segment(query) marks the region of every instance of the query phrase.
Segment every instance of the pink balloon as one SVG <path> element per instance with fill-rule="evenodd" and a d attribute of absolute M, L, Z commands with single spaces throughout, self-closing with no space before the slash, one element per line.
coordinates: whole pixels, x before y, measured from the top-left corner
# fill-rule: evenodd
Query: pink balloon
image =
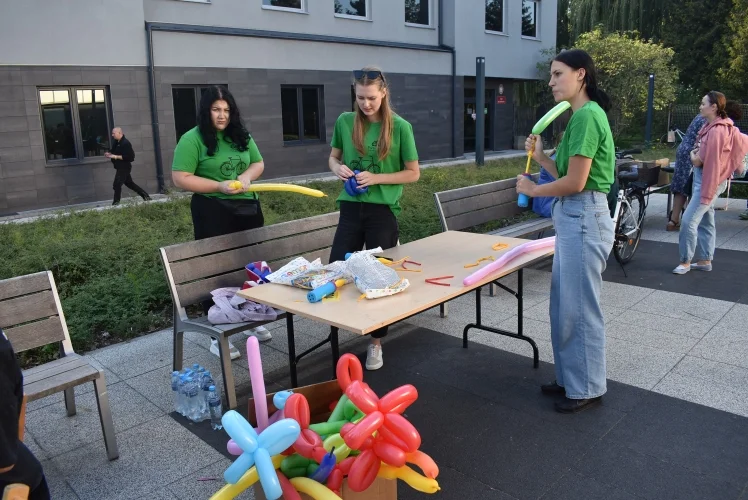
<path fill-rule="evenodd" d="M 503 267 L 509 262 L 522 254 L 555 246 L 555 236 L 538 240 L 527 242 L 512 249 L 508 252 L 504 254 L 498 259 L 465 278 L 462 283 L 466 286 L 471 286 L 479 281 L 496 272 Z"/>
<path fill-rule="evenodd" d="M 227 444 L 227 451 L 231 454 L 237 456 L 241 455 L 244 451 L 232 440 L 234 439 L 230 439 Z"/>
<path fill-rule="evenodd" d="M 256 337 L 250 336 L 247 341 L 247 356 L 255 408 L 255 414 L 258 425 L 258 433 L 268 427 L 268 414 L 266 394 L 260 351 L 259 342 Z"/>
<path fill-rule="evenodd" d="M 271 425 L 277 421 L 281 419 L 285 418 L 283 409 L 279 410 L 277 410 L 273 415 L 269 417 L 268 421 L 268 425 Z"/>

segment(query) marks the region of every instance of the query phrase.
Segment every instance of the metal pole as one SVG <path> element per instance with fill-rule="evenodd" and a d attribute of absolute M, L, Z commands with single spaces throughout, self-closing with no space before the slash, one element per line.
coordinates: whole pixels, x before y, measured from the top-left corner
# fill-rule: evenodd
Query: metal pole
<path fill-rule="evenodd" d="M 646 127 L 645 136 L 645 142 L 647 148 L 651 147 L 652 143 L 652 130 L 654 97 L 655 81 L 655 75 L 650 73 L 649 78 L 649 89 L 647 107 Z"/>
<path fill-rule="evenodd" d="M 476 162 L 478 166 L 484 165 L 485 127 L 485 115 L 484 111 L 486 107 L 485 98 L 485 57 L 476 57 L 476 136 L 475 140 Z"/>

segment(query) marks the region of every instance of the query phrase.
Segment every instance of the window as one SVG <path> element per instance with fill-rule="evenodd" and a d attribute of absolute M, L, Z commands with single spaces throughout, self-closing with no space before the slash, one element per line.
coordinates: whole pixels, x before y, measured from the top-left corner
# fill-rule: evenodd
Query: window
<path fill-rule="evenodd" d="M 369 17 L 368 0 L 334 0 L 334 12 L 336 17 L 341 17 L 359 19 L 368 19 Z"/>
<path fill-rule="evenodd" d="M 89 157 L 103 156 L 110 148 L 111 123 L 107 89 L 103 87 L 58 87 L 56 88 L 42 88 L 38 91 L 46 155 L 47 161 L 62 160 L 82 160 Z"/>
<path fill-rule="evenodd" d="M 534 38 L 538 38 L 537 28 L 538 20 L 538 0 L 523 0 L 522 5 L 522 36 Z"/>
<path fill-rule="evenodd" d="M 262 0 L 262 7 L 266 9 L 284 10 L 294 12 L 305 12 L 306 4 L 305 6 L 306 0 Z"/>
<path fill-rule="evenodd" d="M 485 23 L 485 27 L 486 31 L 498 33 L 505 33 L 504 20 L 505 13 L 504 10 L 504 0 L 486 0 Z"/>
<path fill-rule="evenodd" d="M 172 93 L 176 138 L 178 142 L 182 135 L 197 125 L 197 117 L 200 99 L 204 92 L 207 90 L 208 86 L 172 86 Z M 227 88 L 227 85 L 221 85 Z"/>
<path fill-rule="evenodd" d="M 282 118 L 283 126 L 283 139 L 285 143 L 299 143 L 324 142 L 324 103 L 322 87 L 310 86 L 284 86 L 281 89 Z"/>
<path fill-rule="evenodd" d="M 430 0 L 405 0 L 405 23 L 410 25 L 425 26 L 431 26 L 430 15 Z"/>

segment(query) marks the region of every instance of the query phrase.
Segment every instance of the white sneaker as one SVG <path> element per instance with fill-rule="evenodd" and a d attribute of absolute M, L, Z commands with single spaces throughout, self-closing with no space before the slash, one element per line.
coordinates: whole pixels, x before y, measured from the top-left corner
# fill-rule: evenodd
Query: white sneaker
<path fill-rule="evenodd" d="M 366 369 L 371 371 L 380 369 L 383 365 L 383 357 L 381 345 L 369 344 L 367 351 L 367 357 L 365 365 Z"/>
<path fill-rule="evenodd" d="M 234 360 L 241 357 L 241 355 L 237 348 L 229 341 L 230 360 Z M 210 352 L 216 356 L 220 358 L 220 353 L 217 339 L 211 339 Z"/>
<path fill-rule="evenodd" d="M 258 327 L 247 330 L 244 333 L 248 336 L 252 335 L 256 337 L 258 341 L 263 342 L 271 340 L 272 336 L 270 332 L 263 326 L 258 326 Z"/>
<path fill-rule="evenodd" d="M 691 267 L 692 266 L 687 266 L 679 265 L 672 271 L 674 275 L 675 274 L 679 275 L 683 275 L 689 272 Z"/>

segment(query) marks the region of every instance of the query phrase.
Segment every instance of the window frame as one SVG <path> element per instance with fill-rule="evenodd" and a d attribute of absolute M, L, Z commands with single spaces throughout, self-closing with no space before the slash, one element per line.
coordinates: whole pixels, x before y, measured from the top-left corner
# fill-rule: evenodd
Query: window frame
<path fill-rule="evenodd" d="M 346 19 L 360 21 L 367 21 L 372 22 L 371 4 L 371 0 L 365 0 L 366 16 L 358 16 L 346 14 L 339 14 L 334 12 L 333 9 L 333 14 L 335 18 Z M 334 1 L 333 6 L 334 8 Z"/>
<path fill-rule="evenodd" d="M 199 107 L 201 96 L 198 92 L 203 88 L 212 87 L 210 86 L 216 85 L 224 87 L 228 89 L 230 87 L 226 84 L 204 84 L 172 84 L 171 87 L 172 91 L 171 95 L 172 111 L 176 117 L 176 111 L 174 107 L 174 96 L 173 92 L 175 88 L 180 89 L 192 89 L 195 95 L 195 114 L 196 118 L 199 111 Z M 177 132 L 176 121 L 174 124 L 174 130 L 177 143 L 181 137 L 176 137 Z"/>
<path fill-rule="evenodd" d="M 325 110 L 324 91 L 324 85 L 298 84 L 280 84 L 281 106 L 281 127 L 283 130 L 283 114 L 282 89 L 295 89 L 297 93 L 297 119 L 299 126 L 299 139 L 295 140 L 287 140 L 283 139 L 283 146 L 293 146 L 317 144 L 326 144 Z M 317 102 L 319 114 L 318 121 L 319 135 L 319 139 L 304 139 L 304 133 L 303 126 L 304 122 L 302 89 L 313 89 L 317 91 Z M 283 136 L 282 130 L 280 135 Z"/>
<path fill-rule="evenodd" d="M 489 30 L 491 29 L 486 28 L 487 5 L 485 0 L 484 1 L 484 30 L 486 34 L 504 36 L 509 36 L 507 29 L 508 10 L 507 7 L 507 0 L 500 0 L 502 3 L 502 27 L 503 31 Z"/>
<path fill-rule="evenodd" d="M 538 0 L 522 0 L 522 6 L 523 8 L 526 1 L 534 3 L 535 25 L 535 36 L 526 35 L 522 33 L 522 16 L 520 19 L 520 28 L 521 38 L 528 40 L 540 41 L 540 6 L 541 2 Z M 522 8 L 520 14 L 522 15 Z"/>
<path fill-rule="evenodd" d="M 260 5 L 263 10 L 270 10 L 274 11 L 287 12 L 301 14 L 307 14 L 307 0 L 300 0 L 300 8 L 282 7 L 270 5 L 266 5 L 263 0 L 261 0 L 261 5 Z"/>
<path fill-rule="evenodd" d="M 432 0 L 425 0 L 428 6 L 428 24 L 413 23 L 405 21 L 405 26 L 416 28 L 429 29 L 434 29 L 433 10 L 432 8 L 433 4 Z M 404 16 L 405 14 L 405 7 L 404 5 Z"/>
<path fill-rule="evenodd" d="M 84 155 L 83 140 L 80 117 L 79 115 L 77 90 L 103 90 L 104 94 L 107 123 L 107 134 L 111 148 L 111 132 L 114 126 L 110 89 L 108 85 L 45 85 L 36 87 L 36 97 L 41 127 L 42 143 L 44 150 L 45 161 L 47 166 L 66 166 L 93 163 L 107 162 L 111 160 L 103 156 L 91 156 L 87 157 Z M 40 91 L 59 91 L 68 90 L 70 101 L 74 143 L 76 152 L 76 158 L 56 159 L 49 159 L 45 137 L 45 128 L 43 108 L 40 95 Z"/>

